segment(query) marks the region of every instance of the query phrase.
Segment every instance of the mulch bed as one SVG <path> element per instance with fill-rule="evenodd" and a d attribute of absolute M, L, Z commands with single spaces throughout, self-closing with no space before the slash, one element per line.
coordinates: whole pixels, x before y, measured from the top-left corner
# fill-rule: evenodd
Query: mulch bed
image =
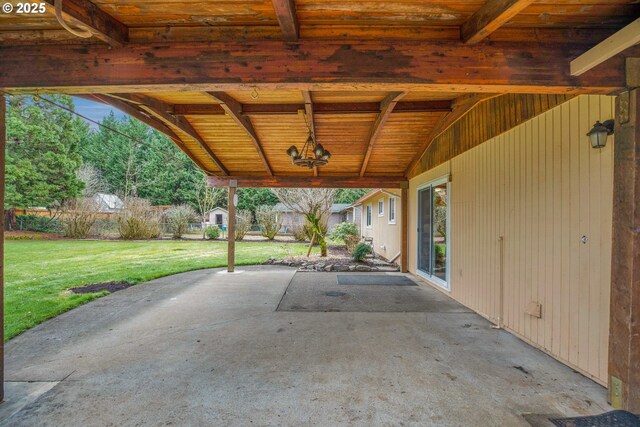
<path fill-rule="evenodd" d="M 109 282 L 97 283 L 79 287 L 69 289 L 76 294 L 97 293 L 107 290 L 110 293 L 125 289 L 133 285 L 127 282 L 113 282 Z"/>
<path fill-rule="evenodd" d="M 5 238 L 8 240 L 61 240 L 65 238 L 61 234 L 29 231 L 17 230 L 12 231 L 5 231 Z"/>

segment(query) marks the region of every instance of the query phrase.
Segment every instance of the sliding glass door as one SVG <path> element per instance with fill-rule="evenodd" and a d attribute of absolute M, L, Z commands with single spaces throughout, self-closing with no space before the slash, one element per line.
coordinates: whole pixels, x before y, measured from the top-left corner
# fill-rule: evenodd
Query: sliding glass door
<path fill-rule="evenodd" d="M 418 260 L 417 265 L 418 273 L 439 285 L 449 289 L 448 279 L 449 261 L 449 244 L 448 240 L 449 222 L 449 186 L 447 180 L 441 180 L 418 188 Z"/>

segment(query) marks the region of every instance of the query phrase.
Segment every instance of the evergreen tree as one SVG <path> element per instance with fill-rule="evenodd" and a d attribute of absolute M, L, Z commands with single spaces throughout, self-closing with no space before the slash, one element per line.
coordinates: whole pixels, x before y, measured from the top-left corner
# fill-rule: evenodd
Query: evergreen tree
<path fill-rule="evenodd" d="M 49 207 L 60 204 L 67 199 L 77 197 L 83 188 L 83 183 L 75 176 L 82 162 L 78 148 L 88 140 L 89 128 L 81 119 L 66 111 L 36 97 L 20 96 L 10 96 L 8 101 L 7 126 L 5 208 L 42 206 Z M 70 96 L 56 95 L 46 98 L 73 110 L 73 100 Z"/>

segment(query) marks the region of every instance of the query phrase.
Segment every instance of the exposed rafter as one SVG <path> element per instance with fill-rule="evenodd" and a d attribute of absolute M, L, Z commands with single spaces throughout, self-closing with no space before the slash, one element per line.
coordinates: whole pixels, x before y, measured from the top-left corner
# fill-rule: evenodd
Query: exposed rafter
<path fill-rule="evenodd" d="M 62 18 L 69 24 L 77 26 L 90 32 L 97 38 L 115 47 L 120 47 L 128 42 L 128 27 L 123 24 L 102 10 L 90 1 L 86 0 L 63 0 L 62 5 Z M 52 15 L 55 15 L 55 0 L 44 0 L 46 11 Z M 43 3 L 43 0 L 31 0 L 30 3 Z"/>
<path fill-rule="evenodd" d="M 365 174 L 372 151 L 376 141 L 377 140 L 384 125 L 401 98 L 406 95 L 406 92 L 393 92 L 386 96 L 380 104 L 380 111 L 374 123 L 370 133 L 367 149 L 360 171 L 361 178 Z"/>
<path fill-rule="evenodd" d="M 575 76 L 579 76 L 628 48 L 640 43 L 640 17 L 633 22 L 603 41 L 574 60 L 570 64 L 571 75 Z"/>
<path fill-rule="evenodd" d="M 214 187 L 228 187 L 231 180 L 236 180 L 238 187 L 253 187 L 280 188 L 284 187 L 309 188 L 319 187 L 330 188 L 400 188 L 407 183 L 406 178 L 398 176 L 367 177 L 353 176 L 318 176 L 318 177 L 306 175 L 307 176 L 286 176 L 264 177 L 256 176 L 208 177 L 208 185 Z"/>
<path fill-rule="evenodd" d="M 481 49 L 458 42 L 443 41 L 431 42 L 406 40 L 350 43 L 327 41 L 322 42 L 301 40 L 293 46 L 280 41 L 183 43 L 147 44 L 128 44 L 125 48 L 91 45 L 73 49 L 66 46 L 0 46 L 0 87 L 12 94 L 29 92 L 84 93 L 145 92 L 183 90 L 207 91 L 264 89 L 426 91 L 494 93 L 534 93 L 607 94 L 625 87 L 624 57 L 613 57 L 608 64 L 576 78 L 569 75 L 569 62 L 585 51 L 585 45 L 566 43 L 527 43 L 493 42 L 485 44 Z M 37 72 L 24 72 L 26 65 Z"/>
<path fill-rule="evenodd" d="M 242 104 L 225 92 L 205 92 L 216 101 L 220 102 L 220 105 L 225 111 L 249 136 L 253 142 L 265 168 L 269 176 L 273 176 L 273 171 L 264 152 L 262 145 L 252 124 L 249 118 L 242 114 Z"/>
<path fill-rule="evenodd" d="M 297 41 L 299 37 L 299 25 L 296 14 L 295 4 L 294 0 L 272 0 L 273 5 L 283 36 L 286 41 Z"/>
<path fill-rule="evenodd" d="M 380 113 L 380 102 L 338 103 L 314 103 L 305 100 L 305 104 L 241 104 L 242 115 L 259 115 L 263 114 L 274 115 L 298 114 L 301 109 L 309 114 L 308 106 L 311 106 L 313 116 L 325 114 L 349 114 Z M 394 109 L 394 113 L 441 112 L 451 112 L 451 102 L 447 100 L 438 100 L 436 101 L 420 101 L 398 102 Z M 174 115 L 223 115 L 227 112 L 218 104 L 176 104 L 173 111 Z M 303 97 L 308 92 L 303 91 Z"/>
<path fill-rule="evenodd" d="M 213 171 L 210 170 L 188 150 L 181 139 L 163 122 L 141 108 L 139 105 L 127 102 L 114 97 L 98 94 L 92 95 L 78 95 L 84 98 L 110 105 L 166 135 L 192 160 L 194 164 L 208 175 L 212 175 Z"/>
<path fill-rule="evenodd" d="M 471 94 L 460 96 L 454 100 L 451 112 L 447 114 L 438 122 L 424 142 L 420 147 L 411 161 L 405 171 L 405 177 L 411 171 L 420 160 L 431 143 L 440 135 L 455 123 L 479 103 L 499 95 L 495 94 Z"/>
<path fill-rule="evenodd" d="M 461 32 L 462 40 L 468 44 L 474 44 L 479 42 L 491 34 L 531 4 L 535 0 L 489 0 L 462 25 Z"/>
<path fill-rule="evenodd" d="M 171 114 L 173 107 L 159 100 L 144 95 L 134 94 L 114 94 L 113 97 L 120 98 L 138 104 L 140 108 L 148 111 L 163 121 L 167 124 L 174 126 L 187 134 L 196 141 L 202 150 L 204 150 L 224 175 L 229 175 L 229 172 L 220 160 L 206 142 L 186 119 L 182 117 L 177 117 Z"/>

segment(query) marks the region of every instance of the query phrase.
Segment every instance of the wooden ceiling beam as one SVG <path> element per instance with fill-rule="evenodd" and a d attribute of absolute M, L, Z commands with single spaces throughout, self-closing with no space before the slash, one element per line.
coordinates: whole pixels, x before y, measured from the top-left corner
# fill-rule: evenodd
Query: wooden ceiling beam
<path fill-rule="evenodd" d="M 105 12 L 89 0 L 64 0 L 62 4 L 62 17 L 69 25 L 88 30 L 93 36 L 115 47 L 121 47 L 127 43 L 129 39 L 129 32 L 128 27 Z M 55 16 L 55 0 L 30 0 L 30 3 L 35 4 L 44 3 L 47 13 Z"/>
<path fill-rule="evenodd" d="M 340 176 L 317 176 L 275 176 L 271 177 L 259 176 L 208 177 L 208 184 L 212 187 L 228 187 L 231 180 L 236 180 L 238 187 L 295 188 L 400 188 L 408 182 L 406 178 L 400 176 L 380 177 Z"/>
<path fill-rule="evenodd" d="M 254 144 L 264 166 L 269 176 L 273 176 L 273 171 L 265 154 L 259 138 L 249 118 L 242 114 L 242 105 L 236 99 L 224 92 L 218 91 L 213 92 L 206 92 L 206 94 L 210 96 L 215 100 L 219 102 L 221 106 L 225 111 L 249 136 Z"/>
<path fill-rule="evenodd" d="M 297 114 L 301 111 L 305 111 L 309 114 L 308 108 L 310 104 L 313 116 L 320 114 L 349 114 L 380 113 L 380 102 L 320 103 L 307 103 L 303 104 L 241 104 L 241 111 L 243 115 L 276 115 Z M 420 101 L 398 102 L 393 112 L 398 113 L 443 112 L 451 112 L 451 100 L 437 100 L 435 101 Z M 225 110 L 218 104 L 174 104 L 172 113 L 176 115 L 222 115 L 226 114 Z M 309 92 L 303 90 L 303 94 Z"/>
<path fill-rule="evenodd" d="M 193 138 L 203 151 L 205 151 L 211 160 L 220 170 L 225 175 L 229 175 L 229 172 L 217 156 L 202 137 L 184 117 L 178 117 L 171 114 L 172 106 L 154 98 L 149 97 L 145 95 L 133 94 L 113 94 L 114 98 L 123 99 L 138 104 L 138 107 L 148 111 L 156 116 L 166 124 L 169 124 L 181 130 Z"/>
<path fill-rule="evenodd" d="M 363 177 L 366 171 L 371 154 L 374 146 L 386 121 L 387 121 L 399 100 L 406 95 L 406 92 L 393 92 L 386 96 L 380 104 L 380 111 L 373 125 L 371 130 L 367 147 L 360 171 L 360 176 Z"/>
<path fill-rule="evenodd" d="M 16 94 L 33 92 L 82 93 L 147 92 L 181 90 L 215 91 L 260 89 L 425 91 L 481 93 L 521 93 L 608 94 L 624 87 L 624 59 L 621 54 L 580 77 L 569 76 L 569 63 L 592 46 L 580 44 L 531 42 L 527 43 L 495 42 L 485 44 L 482 49 L 451 41 L 428 41 L 322 42 L 301 40 L 293 46 L 280 41 L 264 41 L 248 43 L 220 42 L 199 43 L 131 44 L 122 49 L 99 45 L 81 46 L 0 46 L 0 89 Z"/>
<path fill-rule="evenodd" d="M 98 94 L 92 95 L 77 95 L 86 99 L 103 103 L 113 107 L 166 135 L 187 155 L 196 166 L 209 176 L 215 173 L 209 169 L 187 149 L 183 141 L 176 135 L 174 131 L 163 122 L 144 110 L 138 105 L 127 102 L 110 96 Z"/>
<path fill-rule="evenodd" d="M 468 44 L 474 44 L 480 42 L 507 22 L 531 4 L 535 0 L 489 0 L 462 25 L 461 32 L 461 36 L 463 41 Z"/>
<path fill-rule="evenodd" d="M 464 116 L 473 108 L 481 102 L 492 98 L 499 95 L 495 94 L 471 94 L 460 96 L 454 100 L 451 112 L 442 117 L 431 131 L 429 135 L 420 147 L 406 169 L 405 170 L 405 177 L 416 166 L 431 143 L 439 136 Z"/>
<path fill-rule="evenodd" d="M 296 13 L 296 9 L 294 0 L 272 0 L 273 7 L 283 35 L 284 40 L 289 41 L 297 41 L 299 37 L 299 24 Z"/>

